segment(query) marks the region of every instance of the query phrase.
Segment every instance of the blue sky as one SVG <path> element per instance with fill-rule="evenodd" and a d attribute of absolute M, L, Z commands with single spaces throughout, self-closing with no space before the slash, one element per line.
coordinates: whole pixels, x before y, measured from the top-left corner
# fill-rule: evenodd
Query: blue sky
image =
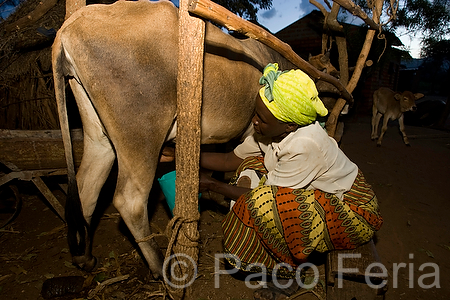
<path fill-rule="evenodd" d="M 301 0 L 297 1 L 287 0 L 272 0 L 272 9 L 268 10 L 260 10 L 258 13 L 258 21 L 267 28 L 274 33 L 275 33 L 298 20 L 309 13 L 317 7 L 310 4 L 308 0 Z"/>

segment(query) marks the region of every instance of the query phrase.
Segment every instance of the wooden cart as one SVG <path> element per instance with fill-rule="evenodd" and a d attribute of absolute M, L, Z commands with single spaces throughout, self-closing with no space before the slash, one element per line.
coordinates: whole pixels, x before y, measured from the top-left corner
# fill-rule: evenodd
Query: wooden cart
<path fill-rule="evenodd" d="M 0 129 L 0 162 L 10 170 L 5 173 L 0 173 L 0 187 L 14 179 L 28 181 L 32 181 L 64 222 L 64 208 L 41 178 L 44 177 L 67 174 L 67 169 L 61 133 L 59 130 L 10 130 Z M 83 150 L 83 138 L 81 129 L 71 131 L 75 162 L 77 166 L 80 164 Z"/>

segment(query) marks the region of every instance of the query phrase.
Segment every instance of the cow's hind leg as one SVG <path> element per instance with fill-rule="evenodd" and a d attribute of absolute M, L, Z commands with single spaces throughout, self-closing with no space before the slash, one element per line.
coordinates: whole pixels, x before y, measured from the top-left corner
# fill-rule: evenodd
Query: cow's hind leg
<path fill-rule="evenodd" d="M 115 154 L 109 140 L 104 133 L 101 123 L 90 101 L 85 93 L 83 88 L 74 80 L 70 80 L 71 87 L 73 91 L 77 96 L 77 103 L 83 123 L 84 145 L 82 161 L 77 174 L 77 183 L 82 212 L 83 220 L 86 225 L 86 230 L 83 243 L 77 243 L 77 249 L 72 251 L 74 264 L 87 271 L 91 271 L 96 266 L 96 260 L 92 253 L 92 233 L 89 227 L 101 189 L 109 175 L 115 159 Z M 79 231 L 76 238 L 80 241 Z M 73 240 L 75 237 L 67 237 Z"/>
<path fill-rule="evenodd" d="M 90 225 L 100 192 L 110 172 L 115 160 L 115 154 L 109 142 L 105 136 L 96 136 L 92 139 L 84 135 L 84 150 L 82 163 L 77 174 L 77 180 L 84 219 Z M 87 239 L 84 254 L 73 257 L 73 262 L 87 271 L 91 271 L 95 266 L 96 260 L 92 253 L 92 238 L 93 232 L 88 231 L 89 239 Z"/>
<path fill-rule="evenodd" d="M 403 140 L 406 146 L 410 146 L 409 141 L 406 135 L 404 125 L 404 115 L 402 114 L 399 119 L 398 122 L 399 122 L 399 126 L 401 134 L 402 134 Z"/>
<path fill-rule="evenodd" d="M 114 196 L 114 204 L 140 248 L 147 262 L 152 273 L 155 278 L 162 277 L 162 268 L 164 257 L 158 245 L 153 239 L 140 241 L 147 237 L 151 234 L 150 230 L 147 203 L 148 205 L 148 198 L 153 182 L 155 170 L 151 172 L 147 169 L 138 164 L 122 164 L 119 157 L 119 176 L 117 184 L 116 192 Z M 135 166 L 133 170 L 129 170 L 123 165 L 131 165 Z"/>

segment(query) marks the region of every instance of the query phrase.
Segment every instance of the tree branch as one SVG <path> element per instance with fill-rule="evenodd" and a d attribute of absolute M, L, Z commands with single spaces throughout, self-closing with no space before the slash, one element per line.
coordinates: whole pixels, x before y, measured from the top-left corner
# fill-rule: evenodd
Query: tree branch
<path fill-rule="evenodd" d="M 380 29 L 380 25 L 376 23 L 373 19 L 369 18 L 366 13 L 362 10 L 360 6 L 356 5 L 354 2 L 347 0 L 332 0 L 337 3 L 354 15 L 360 18 L 368 25 L 373 29 L 375 30 L 379 30 Z"/>

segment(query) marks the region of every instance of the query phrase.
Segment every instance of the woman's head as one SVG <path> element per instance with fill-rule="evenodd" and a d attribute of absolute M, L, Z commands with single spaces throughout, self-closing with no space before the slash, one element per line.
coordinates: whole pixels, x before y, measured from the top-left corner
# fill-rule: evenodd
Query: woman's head
<path fill-rule="evenodd" d="M 270 138 L 275 141 L 280 141 L 290 133 L 298 128 L 297 124 L 290 122 L 285 122 L 281 121 L 274 116 L 264 103 L 258 94 L 256 97 L 256 105 L 255 114 L 252 121 L 254 128 L 257 133 Z"/>
<path fill-rule="evenodd" d="M 265 67 L 263 75 L 259 82 L 265 86 L 259 90 L 259 95 L 266 106 L 276 119 L 286 123 L 294 123 L 303 126 L 313 123 L 316 119 L 317 115 L 322 116 L 326 116 L 328 112 L 320 99 L 319 99 L 317 90 L 314 83 L 309 76 L 300 70 L 278 71 L 278 65 L 276 64 L 269 64 Z"/>

